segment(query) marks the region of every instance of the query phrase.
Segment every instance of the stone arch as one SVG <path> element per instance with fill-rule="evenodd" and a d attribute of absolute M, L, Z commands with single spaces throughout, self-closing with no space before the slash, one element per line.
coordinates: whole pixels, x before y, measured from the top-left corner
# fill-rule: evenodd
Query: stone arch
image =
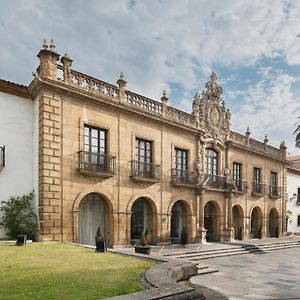
<path fill-rule="evenodd" d="M 73 241 L 75 242 L 79 242 L 79 225 L 80 227 L 79 220 L 79 214 L 80 210 L 79 209 L 81 201 L 88 195 L 91 194 L 96 194 L 100 197 L 104 199 L 108 207 L 109 220 L 109 224 L 107 230 L 108 234 L 107 239 L 108 246 L 112 246 L 114 241 L 114 233 L 113 235 L 114 230 L 113 207 L 112 203 L 110 199 L 112 199 L 112 194 L 108 195 L 97 191 L 91 190 L 87 191 L 81 192 L 76 196 L 75 200 L 74 198 L 72 213 L 73 211 L 73 229 L 72 227 Z"/>
<path fill-rule="evenodd" d="M 269 237 L 274 237 L 278 238 L 279 236 L 279 214 L 276 208 L 274 207 L 272 208 L 271 208 L 268 214 L 268 233 Z"/>
<path fill-rule="evenodd" d="M 258 206 L 256 206 L 252 208 L 250 216 L 251 216 L 250 223 L 250 238 L 261 238 L 263 234 L 263 225 L 264 227 L 263 220 L 263 214 L 262 209 Z"/>
<path fill-rule="evenodd" d="M 204 208 L 204 226 L 207 231 L 206 232 L 206 240 L 209 241 L 220 241 L 221 239 L 222 217 L 222 213 L 220 205 L 215 201 L 214 200 L 210 200 L 205 203 Z"/>
<path fill-rule="evenodd" d="M 157 214 L 157 208 L 155 203 L 149 195 L 140 194 L 133 197 L 128 204 L 127 209 L 127 215 L 129 216 L 127 220 L 127 236 L 132 244 L 140 237 L 141 231 L 145 230 L 148 227 L 151 233 L 150 236 L 150 243 L 155 244 L 157 240 L 158 225 Z"/>
<path fill-rule="evenodd" d="M 238 204 L 237 204 L 232 207 L 233 226 L 234 230 L 234 239 L 238 239 L 242 240 L 243 239 L 244 231 L 244 215 L 243 208 Z"/>
<path fill-rule="evenodd" d="M 95 245 L 95 235 L 98 228 L 100 226 L 102 235 L 110 246 L 112 245 L 112 241 L 111 234 L 113 231 L 113 225 L 112 206 L 110 201 L 104 196 L 100 193 L 87 193 L 81 200 L 79 204 L 78 219 L 78 235 L 79 243 L 84 244 L 91 245 Z"/>
<path fill-rule="evenodd" d="M 182 231 L 183 227 L 185 227 L 187 234 L 188 238 L 187 242 L 191 242 L 192 238 L 192 227 L 193 221 L 192 219 L 193 215 L 192 211 L 191 202 L 185 199 L 177 198 L 170 202 L 168 209 L 168 215 L 170 216 L 169 221 L 168 231 L 170 235 L 171 243 L 180 243 L 180 235 Z"/>

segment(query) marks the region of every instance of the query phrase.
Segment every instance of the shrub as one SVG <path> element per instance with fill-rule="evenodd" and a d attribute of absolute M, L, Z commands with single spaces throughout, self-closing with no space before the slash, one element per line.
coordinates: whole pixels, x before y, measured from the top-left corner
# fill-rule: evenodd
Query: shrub
<path fill-rule="evenodd" d="M 143 231 L 141 234 L 140 245 L 143 246 L 148 246 L 148 244 L 147 240 L 145 236 L 145 234 Z"/>
<path fill-rule="evenodd" d="M 23 195 L 22 197 L 12 197 L 7 201 L 1 201 L 1 205 L 0 209 L 4 214 L 0 222 L 0 227 L 5 229 L 7 236 L 13 239 L 15 239 L 17 235 L 26 234 L 30 240 L 31 239 L 36 240 L 38 233 L 38 226 L 37 217 L 33 210 L 32 204 L 34 197 L 33 191 L 27 195 Z"/>

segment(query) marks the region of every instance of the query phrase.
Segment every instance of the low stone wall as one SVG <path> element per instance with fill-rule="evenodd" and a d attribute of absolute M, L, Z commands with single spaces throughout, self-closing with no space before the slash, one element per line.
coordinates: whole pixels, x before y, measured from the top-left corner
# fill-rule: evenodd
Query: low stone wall
<path fill-rule="evenodd" d="M 196 299 L 203 300 L 206 298 L 200 292 L 191 287 L 184 285 L 179 284 L 176 282 L 188 279 L 193 276 L 197 274 L 198 270 L 197 266 L 193 263 L 189 262 L 181 262 L 175 261 L 159 264 L 151 268 L 145 272 L 143 280 L 144 280 L 144 285 L 150 288 L 145 291 L 126 295 L 109 298 L 111 300 L 127 300 L 134 299 L 138 300 L 161 299 L 168 299 L 189 300 Z"/>

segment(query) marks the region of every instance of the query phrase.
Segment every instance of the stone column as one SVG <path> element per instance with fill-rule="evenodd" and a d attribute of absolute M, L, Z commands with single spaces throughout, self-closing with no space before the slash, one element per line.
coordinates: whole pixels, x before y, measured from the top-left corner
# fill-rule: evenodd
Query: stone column
<path fill-rule="evenodd" d="M 227 195 L 227 223 L 227 227 L 225 232 L 223 235 L 223 239 L 226 241 L 231 241 L 234 239 L 234 235 L 232 211 L 232 203 L 233 193 L 231 192 L 230 191 Z"/>
<path fill-rule="evenodd" d="M 40 64 L 37 70 L 37 74 L 42 77 L 49 79 L 56 80 L 57 78 L 57 62 L 59 59 L 59 55 L 60 54 L 56 53 L 54 40 L 51 40 L 51 43 L 48 49 L 47 41 L 44 38 L 44 43 L 41 50 L 40 51 L 37 56 L 40 60 Z"/>
<path fill-rule="evenodd" d="M 198 242 L 202 244 L 206 243 L 206 231 L 207 231 L 204 226 L 204 202 L 205 190 L 201 190 L 197 195 L 197 203 L 199 203 L 198 212 L 199 210 L 199 216 L 198 225 L 199 223 L 198 231 L 196 239 L 196 242 Z"/>
<path fill-rule="evenodd" d="M 126 99 L 125 88 L 127 83 L 124 79 L 124 75 L 122 71 L 120 75 L 120 76 L 117 82 L 117 83 L 119 87 L 119 101 L 124 103 L 125 101 L 126 103 Z"/>

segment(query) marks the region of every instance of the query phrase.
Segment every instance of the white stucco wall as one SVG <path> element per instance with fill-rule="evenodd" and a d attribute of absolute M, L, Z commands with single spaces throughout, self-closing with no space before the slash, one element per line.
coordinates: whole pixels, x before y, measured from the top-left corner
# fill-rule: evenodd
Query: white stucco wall
<path fill-rule="evenodd" d="M 35 190 L 37 178 L 35 180 L 33 175 L 36 171 L 37 165 L 34 161 L 34 138 L 34 114 L 34 101 L 16 96 L 0 92 L 0 146 L 5 145 L 5 166 L 1 172 L 0 170 L 0 201 L 7 200 L 12 196 L 21 196 Z M 0 238 L 5 237 L 3 230 L 0 229 Z"/>
<path fill-rule="evenodd" d="M 288 171 L 287 176 L 287 189 L 288 193 L 287 206 L 287 210 L 288 210 L 292 211 L 292 215 L 291 218 L 292 222 L 288 222 L 288 226 L 287 230 L 290 232 L 296 233 L 300 233 L 300 226 L 297 226 L 297 216 L 300 215 L 300 205 L 296 205 L 297 197 L 293 197 L 294 194 L 297 194 L 298 188 L 300 188 L 300 174 L 296 174 Z"/>

